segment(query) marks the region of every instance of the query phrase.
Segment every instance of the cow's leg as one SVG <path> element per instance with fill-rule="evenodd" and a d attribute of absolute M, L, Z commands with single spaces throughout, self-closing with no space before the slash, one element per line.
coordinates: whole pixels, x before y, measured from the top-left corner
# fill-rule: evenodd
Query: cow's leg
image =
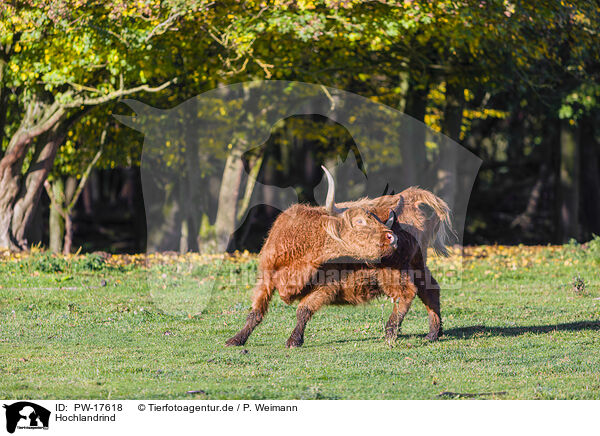
<path fill-rule="evenodd" d="M 409 309 L 414 298 L 414 297 L 400 297 L 394 304 L 393 310 L 391 316 L 386 324 L 386 328 L 385 339 L 388 345 L 393 345 L 397 338 L 399 332 L 400 326 L 405 316 Z"/>
<path fill-rule="evenodd" d="M 386 269 L 381 271 L 378 278 L 380 286 L 385 294 L 394 300 L 394 305 L 392 313 L 386 325 L 385 341 L 390 345 L 394 343 L 398 335 L 399 329 L 403 320 L 411 305 L 417 293 L 417 288 L 408 277 L 407 273 L 396 270 Z"/>
<path fill-rule="evenodd" d="M 304 293 L 306 293 L 306 289 L 311 286 L 319 285 L 324 283 L 324 277 L 318 275 L 324 271 L 319 270 L 319 266 L 309 262 L 295 262 L 290 265 L 282 268 L 273 275 L 273 282 L 282 300 L 288 304 L 297 299 Z"/>
<path fill-rule="evenodd" d="M 321 307 L 334 301 L 336 296 L 337 290 L 330 286 L 320 285 L 315 287 L 313 291 L 302 299 L 298 305 L 297 314 L 297 324 L 286 343 L 286 347 L 293 348 L 302 346 L 304 341 L 304 333 L 306 325 L 316 311 L 318 311 Z"/>
<path fill-rule="evenodd" d="M 425 267 L 422 279 L 416 278 L 415 283 L 417 284 L 418 292 L 417 294 L 427 309 L 429 321 L 429 332 L 427 336 L 427 340 L 435 341 L 443 334 L 441 313 L 440 308 L 440 288 L 438 283 L 431 275 L 430 271 Z"/>
<path fill-rule="evenodd" d="M 273 293 L 274 287 L 268 282 L 260 279 L 253 292 L 253 298 L 252 309 L 248 315 L 245 326 L 234 336 L 225 342 L 227 346 L 240 346 L 245 344 L 249 336 L 255 328 L 259 325 L 267 311 L 269 303 Z"/>

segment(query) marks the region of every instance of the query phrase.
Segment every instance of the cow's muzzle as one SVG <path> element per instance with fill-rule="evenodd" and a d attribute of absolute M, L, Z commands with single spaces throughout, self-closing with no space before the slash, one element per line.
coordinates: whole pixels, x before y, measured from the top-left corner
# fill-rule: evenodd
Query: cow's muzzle
<path fill-rule="evenodd" d="M 390 245 L 395 249 L 397 249 L 398 243 L 398 239 L 396 235 L 392 232 L 388 232 L 386 235 L 386 237 Z"/>

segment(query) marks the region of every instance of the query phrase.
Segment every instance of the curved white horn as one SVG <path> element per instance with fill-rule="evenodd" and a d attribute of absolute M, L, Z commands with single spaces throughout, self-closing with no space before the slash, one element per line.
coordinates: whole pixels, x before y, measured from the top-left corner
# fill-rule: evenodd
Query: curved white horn
<path fill-rule="evenodd" d="M 333 178 L 331 174 L 323 164 L 321 167 L 326 175 L 328 183 L 328 188 L 325 207 L 328 213 L 335 215 L 340 214 L 343 210 L 336 207 L 335 202 L 335 183 Z"/>

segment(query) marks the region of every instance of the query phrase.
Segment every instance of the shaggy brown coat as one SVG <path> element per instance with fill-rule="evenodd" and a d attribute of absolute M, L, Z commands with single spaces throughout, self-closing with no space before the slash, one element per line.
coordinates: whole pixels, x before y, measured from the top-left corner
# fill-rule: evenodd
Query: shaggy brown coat
<path fill-rule="evenodd" d="M 288 304 L 297 299 L 312 301 L 313 297 L 308 298 L 306 284 L 310 282 L 323 264 L 343 258 L 351 258 L 367 262 L 379 262 L 381 258 L 393 255 L 397 246 L 397 237 L 383 222 L 360 207 L 350 207 L 342 212 L 329 212 L 326 208 L 301 205 L 294 205 L 277 217 L 260 253 L 259 266 L 259 276 L 253 292 L 252 309 L 242 330 L 226 342 L 227 345 L 243 345 L 253 330 L 262 320 L 275 289 L 277 289 L 282 300 Z M 288 341 L 288 346 L 294 346 L 294 342 Z"/>
<path fill-rule="evenodd" d="M 390 297 L 394 304 L 392 313 L 386 325 L 386 341 L 390 344 L 396 340 L 401 322 L 409 309 L 414 298 L 418 295 L 426 307 L 429 319 L 429 332 L 427 336 L 429 340 L 437 340 L 442 333 L 442 323 L 440 309 L 440 287 L 426 266 L 427 247 L 432 246 L 438 254 L 445 255 L 449 254 L 446 247 L 449 238 L 453 233 L 450 221 L 450 210 L 444 201 L 427 190 L 411 187 L 398 194 L 337 204 L 338 210 L 357 207 L 366 209 L 383 219 L 391 208 L 398 214 L 392 229 L 398 238 L 398 247 L 393 255 L 385 258 L 379 264 L 359 263 L 331 263 L 323 264 L 320 269 L 321 279 L 306 285 L 297 312 L 297 324 L 287 343 L 287 347 L 298 347 L 303 344 L 305 327 L 311 316 L 325 304 L 362 304 L 382 295 Z"/>
<path fill-rule="evenodd" d="M 378 216 L 385 216 L 389 208 L 395 208 L 397 215 L 396 222 L 392 228 L 398 237 L 398 248 L 394 256 L 385 259 L 383 263 L 374 266 L 364 265 L 354 265 L 344 279 L 329 284 L 329 289 L 337 289 L 335 302 L 349 304 L 361 303 L 383 294 L 391 298 L 394 303 L 393 311 L 386 326 L 386 340 L 391 343 L 396 339 L 401 322 L 409 309 L 415 296 L 419 296 L 427 309 L 429 320 L 429 332 L 427 336 L 428 340 L 437 340 L 442 333 L 442 322 L 440 308 L 440 288 L 427 267 L 427 248 L 431 246 L 438 254 L 448 256 L 447 245 L 454 234 L 451 224 L 450 210 L 446 202 L 429 191 L 415 187 L 411 187 L 398 194 L 384 196 L 374 199 L 365 199 L 355 202 L 341 203 L 337 207 L 360 207 L 367 208 Z"/>

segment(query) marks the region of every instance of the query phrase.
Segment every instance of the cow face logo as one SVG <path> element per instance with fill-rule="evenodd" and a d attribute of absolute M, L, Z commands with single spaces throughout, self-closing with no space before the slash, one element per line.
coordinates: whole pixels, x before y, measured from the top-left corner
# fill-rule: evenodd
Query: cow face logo
<path fill-rule="evenodd" d="M 34 403 L 25 401 L 21 401 L 8 405 L 4 405 L 6 416 L 6 428 L 9 433 L 14 433 L 16 429 L 48 429 L 50 416 L 51 412 L 45 408 Z"/>

